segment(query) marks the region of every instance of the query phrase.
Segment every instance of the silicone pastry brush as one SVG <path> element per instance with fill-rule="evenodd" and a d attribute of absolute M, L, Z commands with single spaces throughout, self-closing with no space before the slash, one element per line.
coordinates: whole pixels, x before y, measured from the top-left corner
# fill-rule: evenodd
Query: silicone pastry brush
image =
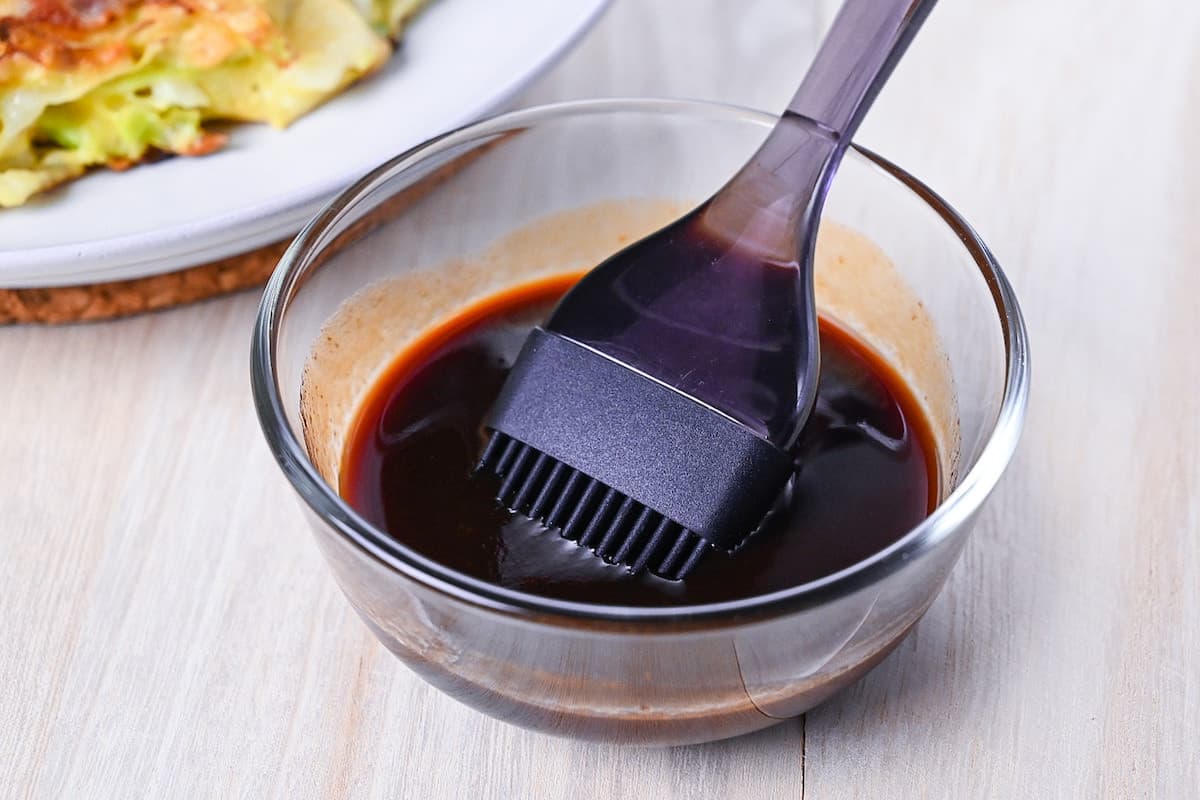
<path fill-rule="evenodd" d="M 812 409 L 819 373 L 819 347 L 813 273 L 814 246 L 821 212 L 832 178 L 861 119 L 935 0 L 846 0 L 789 107 L 751 160 L 712 198 L 680 220 L 626 248 L 590 271 L 561 301 L 545 324 L 531 332 L 484 424 L 491 436 L 477 469 L 499 477 L 498 500 L 508 508 L 540 522 L 608 561 L 677 581 L 687 575 L 710 548 L 734 551 L 759 527 L 796 470 L 791 450 Z"/>

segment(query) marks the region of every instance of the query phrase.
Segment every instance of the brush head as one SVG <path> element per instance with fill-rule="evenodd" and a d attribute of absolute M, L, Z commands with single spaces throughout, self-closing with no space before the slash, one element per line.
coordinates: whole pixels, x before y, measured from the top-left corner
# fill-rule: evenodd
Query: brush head
<path fill-rule="evenodd" d="M 500 478 L 499 500 L 510 509 L 547 525 L 608 561 L 677 581 L 687 575 L 709 549 L 733 550 L 758 528 L 794 469 L 788 453 L 729 416 L 616 359 L 561 334 L 538 328 L 530 335 L 484 425 L 493 434 L 478 467 Z"/>
<path fill-rule="evenodd" d="M 811 263 L 789 258 L 763 230 L 787 231 L 753 213 L 727 231 L 730 215 L 705 204 L 672 225 L 623 249 L 589 272 L 560 302 L 544 325 L 530 335 L 484 424 L 493 434 L 479 468 L 500 477 L 499 501 L 588 547 L 605 560 L 673 580 L 684 578 L 711 549 L 733 551 L 759 527 L 794 472 L 790 451 L 815 399 L 819 351 Z"/>

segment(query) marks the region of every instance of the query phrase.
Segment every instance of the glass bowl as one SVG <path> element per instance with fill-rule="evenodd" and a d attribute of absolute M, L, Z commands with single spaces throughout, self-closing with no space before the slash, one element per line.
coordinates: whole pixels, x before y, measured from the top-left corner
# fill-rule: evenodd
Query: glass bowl
<path fill-rule="evenodd" d="M 1012 289 L 985 245 L 959 216 L 931 190 L 894 165 L 859 147 L 846 154 L 823 218 L 818 303 L 878 348 L 913 383 L 938 433 L 943 498 L 931 515 L 888 548 L 835 574 L 772 594 L 717 604 L 653 608 L 571 603 L 503 588 L 442 567 L 371 526 L 340 498 L 336 488 L 340 452 L 357 400 L 407 337 L 489 290 L 535 274 L 582 269 L 710 195 L 749 157 L 776 120 L 769 114 L 727 106 L 686 101 L 605 100 L 574 102 L 513 112 L 451 132 L 390 160 L 340 195 L 297 236 L 267 285 L 253 335 L 251 387 L 265 438 L 307 512 L 316 539 L 348 600 L 382 643 L 423 678 L 460 701 L 509 722 L 558 735 L 622 743 L 682 744 L 736 736 L 800 714 L 866 673 L 899 643 L 932 602 L 954 564 L 982 505 L 1011 459 L 1025 414 L 1029 376 L 1026 333 Z M 387 297 L 405 297 L 403 314 L 389 309 Z"/>

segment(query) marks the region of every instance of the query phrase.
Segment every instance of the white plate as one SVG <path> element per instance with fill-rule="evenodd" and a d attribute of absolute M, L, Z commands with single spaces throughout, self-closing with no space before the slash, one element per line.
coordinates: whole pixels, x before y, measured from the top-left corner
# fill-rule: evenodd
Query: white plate
<path fill-rule="evenodd" d="M 43 287 L 125 279 L 176 270 L 242 252 L 292 235 L 339 189 L 379 163 L 431 137 L 498 108 L 550 65 L 594 22 L 609 0 L 433 0 L 409 28 L 399 51 L 383 70 L 280 132 L 258 124 L 237 126 L 226 149 L 203 158 L 176 158 L 121 173 L 98 171 L 17 209 L 0 211 L 0 287 Z"/>

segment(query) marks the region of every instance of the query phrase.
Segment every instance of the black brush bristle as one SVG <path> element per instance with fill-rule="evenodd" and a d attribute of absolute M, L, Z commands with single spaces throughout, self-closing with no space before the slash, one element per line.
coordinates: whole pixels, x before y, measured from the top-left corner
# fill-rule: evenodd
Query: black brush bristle
<path fill-rule="evenodd" d="M 492 434 L 477 468 L 498 478 L 497 501 L 588 549 L 606 561 L 676 581 L 687 576 L 711 548 L 733 551 L 757 528 L 787 480 L 793 465 L 788 454 L 732 419 L 663 384 L 577 342 L 540 328 L 531 333 L 484 424 Z"/>
<path fill-rule="evenodd" d="M 634 572 L 646 570 L 667 580 L 680 580 L 692 571 L 710 547 L 700 536 L 616 490 L 501 432 L 494 431 L 477 467 L 501 479 L 496 499 L 510 510 L 528 517 L 559 533 L 565 538 L 588 548 L 607 563 L 624 565 Z"/>

